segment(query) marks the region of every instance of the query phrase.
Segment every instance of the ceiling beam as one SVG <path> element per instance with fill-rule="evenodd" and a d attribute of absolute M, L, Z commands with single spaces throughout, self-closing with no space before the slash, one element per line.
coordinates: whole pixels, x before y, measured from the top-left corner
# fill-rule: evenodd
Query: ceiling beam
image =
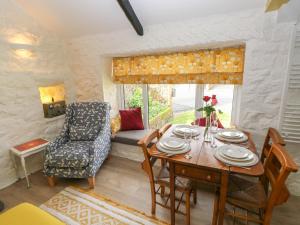
<path fill-rule="evenodd" d="M 267 2 L 265 11 L 268 12 L 272 11 L 279 10 L 280 7 L 284 4 L 288 2 L 290 0 L 268 0 Z"/>
<path fill-rule="evenodd" d="M 138 35 L 143 36 L 144 32 L 143 33 L 143 28 L 131 5 L 129 1 L 130 0 L 117 0 L 120 6 L 124 12 L 130 22 L 134 28 Z"/>

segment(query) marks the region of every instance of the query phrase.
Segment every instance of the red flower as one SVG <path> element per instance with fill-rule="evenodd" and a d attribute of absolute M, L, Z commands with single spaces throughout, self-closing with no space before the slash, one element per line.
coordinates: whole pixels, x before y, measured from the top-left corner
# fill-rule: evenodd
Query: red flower
<path fill-rule="evenodd" d="M 203 99 L 203 101 L 207 102 L 212 98 L 208 96 L 204 96 Z"/>
<path fill-rule="evenodd" d="M 212 97 L 212 99 L 216 99 L 216 95 L 212 95 L 211 99 Z"/>

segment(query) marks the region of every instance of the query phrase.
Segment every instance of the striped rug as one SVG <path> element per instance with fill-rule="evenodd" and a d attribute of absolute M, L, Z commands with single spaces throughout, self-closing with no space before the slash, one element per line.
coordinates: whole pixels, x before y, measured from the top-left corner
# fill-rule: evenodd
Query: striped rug
<path fill-rule="evenodd" d="M 142 224 L 149 225 L 167 225 L 168 223 L 159 220 L 152 216 L 148 216 L 144 213 L 113 201 L 92 191 L 88 191 L 78 188 L 68 187 L 54 196 L 40 207 L 69 225 L 126 225 L 124 224 L 133 225 L 138 225 Z"/>

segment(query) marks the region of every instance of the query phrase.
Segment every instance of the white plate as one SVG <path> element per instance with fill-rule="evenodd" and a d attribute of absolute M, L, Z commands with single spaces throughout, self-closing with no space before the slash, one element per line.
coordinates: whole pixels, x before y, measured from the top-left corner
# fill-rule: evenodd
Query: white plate
<path fill-rule="evenodd" d="M 192 134 L 192 136 L 196 136 L 200 135 L 201 131 L 199 127 L 194 125 L 195 126 L 191 125 L 178 125 L 171 131 L 175 134 L 179 136 L 184 136 L 184 134 Z"/>
<path fill-rule="evenodd" d="M 160 142 L 161 144 L 169 148 L 176 149 L 181 148 L 183 147 L 185 143 L 184 140 L 180 139 L 181 138 L 171 137 L 167 137 L 160 140 Z"/>
<path fill-rule="evenodd" d="M 223 137 L 226 138 L 231 139 L 242 138 L 244 135 L 244 133 L 240 131 L 234 130 L 221 130 L 223 131 L 219 131 L 218 134 Z"/>
<path fill-rule="evenodd" d="M 159 141 L 156 146 L 159 151 L 162 152 L 169 154 L 181 154 L 189 152 L 191 150 L 189 145 L 187 144 L 185 144 L 184 148 L 180 150 L 173 150 L 175 149 L 171 150 L 166 148 L 161 145 Z"/>
<path fill-rule="evenodd" d="M 228 165 L 240 167 L 248 167 L 256 165 L 259 161 L 259 159 L 256 154 L 251 153 L 253 154 L 250 155 L 249 153 L 249 159 L 245 161 L 242 161 L 234 160 L 224 157 L 224 156 L 220 150 L 220 148 L 225 148 L 222 146 L 218 148 L 217 148 L 215 153 L 214 156 L 219 160 L 224 163 Z M 250 151 L 249 149 L 248 151 Z"/>
<path fill-rule="evenodd" d="M 250 154 L 248 149 L 239 146 L 229 145 L 224 145 L 225 147 L 219 149 L 224 155 L 230 158 L 240 159 L 244 159 L 248 157 L 249 155 Z"/>
<path fill-rule="evenodd" d="M 218 140 L 229 142 L 236 143 L 240 143 L 245 142 L 249 139 L 248 138 L 245 134 L 242 138 L 236 138 L 234 139 L 230 138 L 232 139 L 228 138 L 225 138 L 221 136 L 217 133 L 215 136 Z"/>

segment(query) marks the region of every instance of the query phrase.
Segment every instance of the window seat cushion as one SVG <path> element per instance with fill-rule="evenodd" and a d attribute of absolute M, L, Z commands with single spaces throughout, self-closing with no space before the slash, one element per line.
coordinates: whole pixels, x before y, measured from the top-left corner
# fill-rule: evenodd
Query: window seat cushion
<path fill-rule="evenodd" d="M 137 146 L 137 142 L 142 138 L 144 137 L 152 131 L 151 129 L 146 129 L 142 130 L 138 130 L 122 131 L 118 131 L 112 139 L 112 142 L 115 142 L 124 144 Z"/>

